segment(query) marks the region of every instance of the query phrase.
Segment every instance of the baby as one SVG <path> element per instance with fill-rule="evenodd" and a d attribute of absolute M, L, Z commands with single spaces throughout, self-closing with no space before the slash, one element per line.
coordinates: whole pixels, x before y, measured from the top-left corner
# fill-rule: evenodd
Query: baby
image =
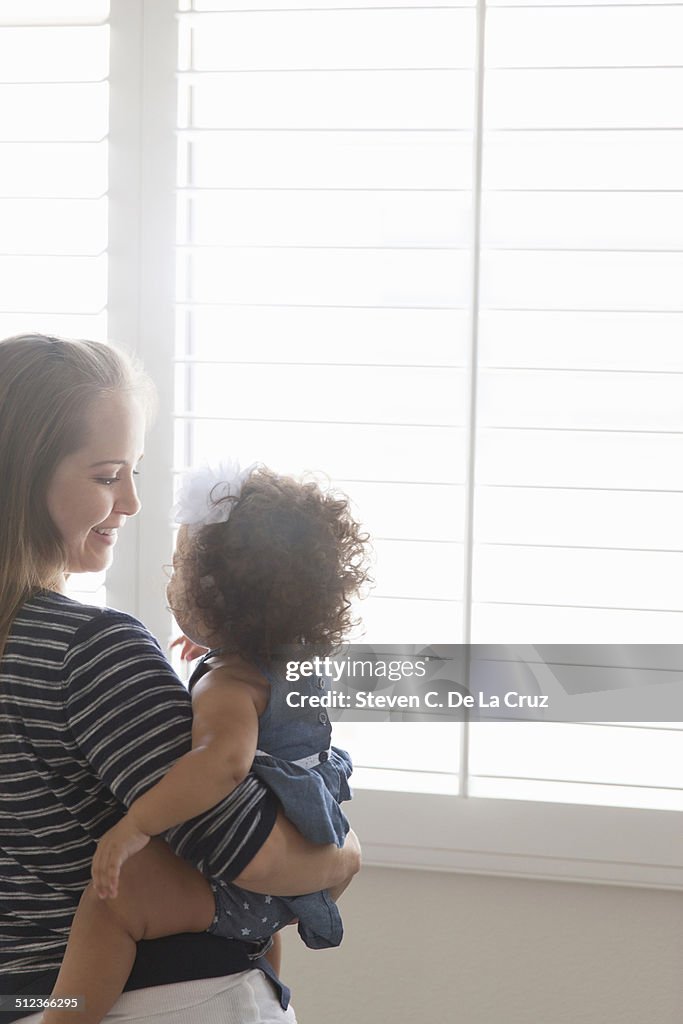
<path fill-rule="evenodd" d="M 116 897 L 122 865 L 159 835 L 219 804 L 252 771 L 275 793 L 286 816 L 303 836 L 315 843 L 343 845 L 350 825 L 338 804 L 351 797 L 348 781 L 352 768 L 348 753 L 330 745 L 331 727 L 326 713 L 289 693 L 321 695 L 326 681 L 304 677 L 297 685 L 284 682 L 284 660 L 324 656 L 339 645 L 351 626 L 350 599 L 368 578 L 365 559 L 367 538 L 351 515 L 346 497 L 322 491 L 317 484 L 280 476 L 260 466 L 241 471 L 233 464 L 217 471 L 201 470 L 187 476 L 180 491 L 176 517 L 180 526 L 167 595 L 178 624 L 187 638 L 210 649 L 198 664 L 190 680 L 193 713 L 192 750 L 178 760 L 164 777 L 131 805 L 126 815 L 100 839 L 92 867 L 93 883 L 100 898 Z M 129 921 L 113 914 L 111 927 L 89 928 L 78 910 L 55 991 L 85 994 L 85 1010 L 79 1014 L 80 1024 L 97 1024 L 123 990 L 134 957 L 136 936 L 157 937 L 179 931 L 201 930 L 254 943 L 254 958 L 266 953 L 277 930 L 296 919 L 305 944 L 317 948 L 339 945 L 343 933 L 335 901 L 342 890 L 284 898 L 248 892 L 213 874 L 211 863 L 194 865 L 208 878 L 213 896 L 213 921 L 206 921 L 207 900 L 181 908 L 159 908 L 159 920 Z M 90 957 L 99 948 L 104 969 L 96 979 L 84 975 L 79 954 L 87 942 Z M 153 871 L 174 870 L 170 854 Z M 58 1011 L 45 1012 L 44 1023 L 61 1021 Z"/>

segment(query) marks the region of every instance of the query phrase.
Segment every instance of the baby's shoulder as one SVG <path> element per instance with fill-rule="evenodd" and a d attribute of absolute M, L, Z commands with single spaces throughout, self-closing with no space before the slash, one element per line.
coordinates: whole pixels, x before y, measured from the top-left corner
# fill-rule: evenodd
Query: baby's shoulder
<path fill-rule="evenodd" d="M 261 715 L 267 706 L 270 696 L 270 683 L 255 666 L 236 655 L 221 655 L 205 666 L 205 670 L 195 682 L 191 691 L 193 704 L 210 694 L 212 700 L 220 699 L 221 694 L 225 694 L 226 699 L 233 697 L 237 689 L 250 695 L 254 702 L 258 714 Z"/>

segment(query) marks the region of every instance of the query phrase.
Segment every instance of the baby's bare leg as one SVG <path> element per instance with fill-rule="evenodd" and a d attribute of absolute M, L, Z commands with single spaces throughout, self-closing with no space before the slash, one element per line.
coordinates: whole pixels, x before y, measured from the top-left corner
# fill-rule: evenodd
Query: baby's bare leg
<path fill-rule="evenodd" d="M 82 1012 L 49 1010 L 43 1014 L 42 1024 L 96 1024 L 104 1017 L 123 990 L 135 960 L 137 942 L 183 932 L 198 932 L 210 927 L 215 911 L 214 898 L 209 884 L 198 871 L 173 853 L 161 839 L 152 839 L 147 847 L 123 865 L 118 896 L 110 900 L 99 900 L 90 884 L 84 892 L 74 919 L 64 959 L 52 996 L 85 996 L 85 1007 Z"/>

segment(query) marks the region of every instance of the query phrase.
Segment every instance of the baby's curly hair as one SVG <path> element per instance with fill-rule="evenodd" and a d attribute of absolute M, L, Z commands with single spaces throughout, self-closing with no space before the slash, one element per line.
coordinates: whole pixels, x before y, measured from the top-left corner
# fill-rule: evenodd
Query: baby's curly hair
<path fill-rule="evenodd" d="M 234 504 L 227 522 L 202 526 L 192 538 L 188 585 L 189 595 L 211 634 L 219 637 L 224 648 L 251 661 L 270 663 L 284 647 L 296 646 L 321 657 L 336 649 L 356 621 L 351 617 L 351 598 L 369 581 L 367 547 L 369 537 L 351 514 L 349 499 L 343 494 L 322 490 L 317 483 L 278 475 L 264 467 L 257 467 L 247 479 L 238 498 L 224 498 Z"/>

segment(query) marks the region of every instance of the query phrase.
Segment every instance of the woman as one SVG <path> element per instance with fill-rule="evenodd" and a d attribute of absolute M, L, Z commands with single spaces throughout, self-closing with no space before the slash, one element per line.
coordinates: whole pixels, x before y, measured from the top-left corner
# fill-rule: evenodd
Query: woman
<path fill-rule="evenodd" d="M 0 341 L 0 481 L 4 506 L 0 524 L 0 799 L 0 996 L 27 997 L 0 1004 L 7 1022 L 40 1008 L 29 999 L 51 992 L 78 900 L 93 900 L 88 871 L 97 838 L 190 747 L 191 716 L 189 699 L 151 635 L 130 615 L 79 605 L 62 594 L 68 573 L 102 571 L 110 564 L 118 531 L 140 508 L 134 481 L 141 455 L 150 388 L 143 375 L 122 355 L 102 344 L 28 336 Z M 206 882 L 185 860 L 256 891 L 281 895 L 339 886 L 358 869 L 359 853 L 354 836 L 343 850 L 309 845 L 278 814 L 273 796 L 251 775 L 225 801 L 168 836 L 176 853 L 174 889 L 157 894 L 161 902 L 193 888 L 205 894 Z M 235 1024 L 294 1020 L 282 986 L 272 980 L 272 968 L 248 946 L 201 933 L 141 943 L 127 991 L 117 1005 L 117 1020 L 141 1020 L 160 1014 L 167 1022 L 229 1021 Z"/>

